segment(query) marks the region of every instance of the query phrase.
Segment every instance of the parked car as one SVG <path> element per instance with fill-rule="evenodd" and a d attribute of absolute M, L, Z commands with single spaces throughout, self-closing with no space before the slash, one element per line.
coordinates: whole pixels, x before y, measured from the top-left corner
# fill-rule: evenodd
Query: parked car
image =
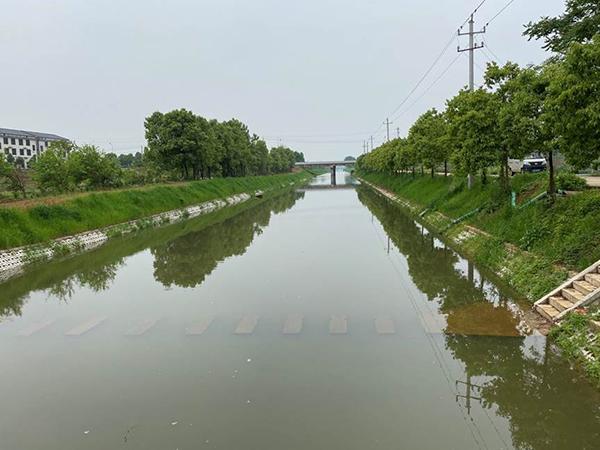
<path fill-rule="evenodd" d="M 531 173 L 542 172 L 547 170 L 547 161 L 543 156 L 534 154 L 529 156 L 522 160 L 516 159 L 510 159 L 508 164 L 512 175 L 519 173 L 526 172 Z"/>

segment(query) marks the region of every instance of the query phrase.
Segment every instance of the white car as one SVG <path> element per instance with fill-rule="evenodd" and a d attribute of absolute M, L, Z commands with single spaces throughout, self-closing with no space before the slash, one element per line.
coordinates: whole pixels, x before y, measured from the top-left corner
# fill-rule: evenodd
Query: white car
<path fill-rule="evenodd" d="M 519 173 L 526 172 L 531 173 L 542 172 L 547 169 L 547 162 L 545 158 L 538 155 L 531 155 L 523 160 L 515 159 L 509 159 L 508 164 L 512 175 Z"/>

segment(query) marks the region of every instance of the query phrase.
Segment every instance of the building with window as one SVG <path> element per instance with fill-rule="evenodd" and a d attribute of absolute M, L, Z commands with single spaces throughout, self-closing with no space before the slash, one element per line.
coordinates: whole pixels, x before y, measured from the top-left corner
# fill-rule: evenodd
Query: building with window
<path fill-rule="evenodd" d="M 36 132 L 3 128 L 0 128 L 0 152 L 4 153 L 8 159 L 11 157 L 14 161 L 22 160 L 24 167 L 27 167 L 32 158 L 36 157 L 46 150 L 51 142 L 58 141 L 68 141 L 68 139 L 54 134 Z"/>

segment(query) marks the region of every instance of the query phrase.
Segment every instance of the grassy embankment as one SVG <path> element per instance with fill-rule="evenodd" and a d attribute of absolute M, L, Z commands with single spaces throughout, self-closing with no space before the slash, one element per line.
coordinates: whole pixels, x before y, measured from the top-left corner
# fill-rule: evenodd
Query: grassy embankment
<path fill-rule="evenodd" d="M 415 214 L 422 214 L 421 220 L 456 243 L 461 250 L 481 265 L 493 271 L 525 297 L 533 302 L 566 280 L 570 273 L 581 271 L 600 258 L 600 191 L 590 190 L 566 197 L 559 197 L 551 207 L 545 200 L 530 201 L 546 190 L 547 180 L 545 174 L 522 174 L 512 178 L 512 188 L 517 194 L 517 207 L 497 206 L 498 187 L 494 180 L 485 185 L 478 181 L 472 190 L 467 190 L 465 181 L 441 177 L 434 178 L 360 173 L 362 178 L 398 195 Z M 575 352 L 576 343 L 584 339 L 582 330 L 591 318 L 573 316 L 551 334 L 568 355 L 583 362 L 589 375 L 600 383 L 600 364 L 587 361 Z M 600 347 L 595 349 L 600 361 Z M 463 218 L 458 224 L 453 222 Z"/>
<path fill-rule="evenodd" d="M 304 171 L 296 173 L 257 177 L 223 178 L 172 185 L 149 186 L 143 189 L 95 192 L 64 200 L 56 204 L 44 204 L 15 208 L 8 206 L 0 208 L 0 249 L 47 242 L 52 239 L 141 218 L 162 212 L 246 192 L 281 188 L 291 183 L 310 179 L 313 175 L 309 172 Z"/>

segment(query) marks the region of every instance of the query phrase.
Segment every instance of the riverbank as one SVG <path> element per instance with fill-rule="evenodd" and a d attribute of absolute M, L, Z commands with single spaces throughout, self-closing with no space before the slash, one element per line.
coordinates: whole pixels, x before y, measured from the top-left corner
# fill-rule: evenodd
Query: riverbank
<path fill-rule="evenodd" d="M 600 220 L 600 193 L 591 191 L 558 199 L 552 207 L 541 201 L 534 201 L 545 188 L 545 178 L 541 175 L 516 176 L 513 180 L 513 188 L 517 194 L 517 208 L 508 206 L 494 207 L 495 186 L 478 184 L 469 192 L 462 181 L 456 181 L 451 177 L 431 177 L 393 176 L 360 172 L 359 177 L 402 206 L 431 229 L 445 236 L 476 263 L 495 273 L 512 288 L 532 303 L 567 279 L 573 273 L 581 270 L 600 258 L 600 250 L 596 225 Z M 587 350 L 582 345 L 566 347 L 565 343 L 575 341 L 575 330 L 581 331 L 566 322 L 551 335 L 563 337 L 554 340 L 570 358 L 582 362 L 589 376 L 598 383 L 600 379 L 600 347 L 593 345 Z M 586 357 L 586 351 L 591 351 L 593 359 Z M 550 327 L 546 325 L 541 331 L 548 332 Z M 587 317 L 579 321 L 590 322 Z"/>
<path fill-rule="evenodd" d="M 21 272 L 25 266 L 94 248 L 104 244 L 110 238 L 137 231 L 145 228 L 174 223 L 249 201 L 254 197 L 285 189 L 308 181 L 313 176 L 309 171 L 275 176 L 220 179 L 175 186 L 161 186 L 143 191 L 94 193 L 60 205 L 46 206 L 37 206 L 27 209 L 14 210 L 8 209 L 0 210 L 1 235 L 5 237 L 5 245 L 20 237 L 27 245 L 0 251 L 0 279 L 7 279 Z M 7 234 L 11 229 L 16 236 Z"/>
<path fill-rule="evenodd" d="M 159 213 L 228 197 L 238 194 L 275 189 L 306 181 L 313 176 L 307 172 L 256 177 L 223 178 L 172 185 L 161 185 L 139 189 L 99 192 L 91 192 L 57 204 L 47 204 L 15 208 L 8 207 L 0 208 L 0 250 L 35 244 L 46 243 L 53 239 L 143 218 Z"/>

